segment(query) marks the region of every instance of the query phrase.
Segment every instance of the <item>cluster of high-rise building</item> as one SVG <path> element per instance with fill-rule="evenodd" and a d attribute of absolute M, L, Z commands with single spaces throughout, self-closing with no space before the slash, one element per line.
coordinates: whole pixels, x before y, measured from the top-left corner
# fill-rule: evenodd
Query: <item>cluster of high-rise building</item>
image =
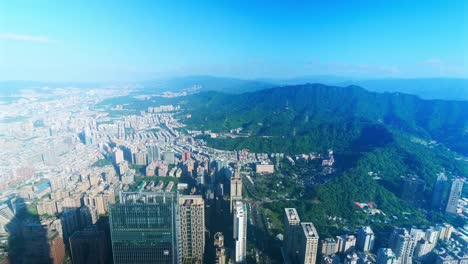
<path fill-rule="evenodd" d="M 205 219 L 205 201 L 201 195 L 186 195 L 181 193 L 185 187 L 180 185 L 177 192 L 120 192 L 119 197 L 119 203 L 109 205 L 109 219 L 113 259 L 115 264 L 122 263 L 205 263 L 205 255 L 207 231 Z M 232 257 L 235 263 L 245 263 L 246 259 L 247 221 L 247 207 L 241 200 L 236 200 L 234 205 L 233 220 L 233 233 L 234 245 Z M 224 244 L 224 237 L 221 233 L 217 233 L 214 238 L 214 249 L 216 253 L 215 262 L 220 263 L 225 263 L 227 254 Z"/>
<path fill-rule="evenodd" d="M 444 210 L 446 213 L 453 214 L 465 215 L 465 218 L 468 217 L 468 201 L 466 198 L 461 200 L 461 196 L 465 179 L 462 177 L 456 177 L 456 176 L 451 179 L 451 185 L 447 176 L 443 173 L 438 173 L 436 181 L 434 185 L 432 198 L 431 207 L 436 210 Z M 444 195 L 448 192 L 448 196 Z"/>
<path fill-rule="evenodd" d="M 295 208 L 285 208 L 285 218 L 284 222 L 285 226 L 284 243 L 284 254 L 285 262 L 291 263 L 312 264 L 318 263 L 317 261 L 319 242 L 319 235 L 313 223 L 309 222 L 301 222 L 298 214 Z"/>
<path fill-rule="evenodd" d="M 320 241 L 321 255 L 322 263 L 366 263 L 389 264 L 426 263 L 464 263 L 468 258 L 466 252 L 453 250 L 451 254 L 445 248 L 441 251 L 436 249 L 437 241 L 444 241 L 444 244 L 451 243 L 450 238 L 454 228 L 450 224 L 445 224 L 425 229 L 410 228 L 412 229 L 400 228 L 394 228 L 388 238 L 388 246 L 375 249 L 374 246 L 376 238 L 373 231 L 370 226 L 362 226 L 357 229 L 357 235 L 342 235 L 335 238 L 325 238 Z M 291 236 L 285 236 L 291 233 L 292 227 L 297 226 L 297 220 L 288 220 L 290 224 L 286 226 L 284 243 L 286 252 L 291 252 L 287 245 L 291 245 Z M 442 258 L 450 258 L 452 262 L 444 262 Z M 289 219 L 295 219 L 293 213 L 290 213 Z"/>

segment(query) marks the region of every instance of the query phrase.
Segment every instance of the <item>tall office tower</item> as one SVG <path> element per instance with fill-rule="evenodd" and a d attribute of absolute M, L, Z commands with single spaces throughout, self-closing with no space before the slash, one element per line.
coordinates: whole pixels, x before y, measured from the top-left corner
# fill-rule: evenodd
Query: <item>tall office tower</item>
<path fill-rule="evenodd" d="M 214 236 L 215 256 L 215 263 L 218 264 L 225 264 L 226 262 L 226 254 L 224 244 L 224 237 L 222 233 L 221 232 L 217 232 Z"/>
<path fill-rule="evenodd" d="M 175 193 L 157 192 L 120 192 L 120 204 L 109 204 L 109 220 L 114 264 L 153 263 L 177 263 L 176 230 L 176 198 Z"/>
<path fill-rule="evenodd" d="M 235 201 L 242 200 L 242 179 L 240 173 L 240 165 L 236 163 L 235 168 L 235 172 L 233 176 L 230 181 L 230 207 L 231 213 L 233 210 L 233 206 L 235 202 Z"/>
<path fill-rule="evenodd" d="M 457 207 L 459 199 L 460 199 L 463 187 L 463 182 L 464 182 L 463 178 L 459 177 L 457 177 L 453 179 L 449 197 L 447 203 L 446 212 L 449 213 L 457 213 Z"/>
<path fill-rule="evenodd" d="M 414 251 L 415 242 L 413 238 L 407 230 L 403 228 L 396 228 L 392 233 L 390 237 L 389 244 L 396 257 L 397 264 L 411 264 Z"/>
<path fill-rule="evenodd" d="M 295 208 L 285 208 L 285 214 L 284 223 L 285 221 L 284 244 L 286 253 L 292 262 L 297 260 L 298 254 L 299 239 L 301 229 L 299 216 Z"/>
<path fill-rule="evenodd" d="M 397 264 L 396 259 L 396 257 L 391 248 L 380 248 L 378 251 L 377 255 L 377 259 L 376 264 Z"/>
<path fill-rule="evenodd" d="M 234 220 L 233 229 L 234 233 L 233 236 L 235 243 L 235 263 L 245 263 L 246 259 L 246 253 L 247 231 L 247 209 L 244 203 L 240 201 L 236 201 L 234 205 Z"/>
<path fill-rule="evenodd" d="M 301 222 L 302 234 L 300 235 L 299 258 L 299 263 L 304 264 L 315 264 L 316 262 L 318 247 L 319 236 L 313 223 L 309 222 Z"/>
<path fill-rule="evenodd" d="M 370 226 L 363 226 L 358 229 L 357 234 L 357 243 L 358 249 L 365 252 L 370 251 L 373 249 L 374 243 L 375 238 L 374 233 Z"/>
<path fill-rule="evenodd" d="M 182 263 L 203 263 L 203 259 L 205 244 L 205 216 L 204 201 L 201 195 L 183 195 L 178 197 L 179 224 L 180 228 L 179 235 L 179 246 L 180 258 L 182 259 Z"/>
<path fill-rule="evenodd" d="M 436 210 L 440 210 L 442 206 L 442 202 L 447 183 L 447 176 L 443 173 L 439 173 L 437 177 L 436 183 L 435 183 L 433 191 L 432 202 L 431 204 L 432 208 Z"/>
<path fill-rule="evenodd" d="M 151 144 L 147 145 L 147 159 L 148 163 L 151 163 L 153 161 L 160 160 L 160 153 L 158 145 L 155 143 L 149 143 Z"/>
<path fill-rule="evenodd" d="M 104 264 L 108 263 L 108 258 L 105 237 L 104 231 L 91 230 L 87 231 L 78 231 L 73 234 L 69 239 L 71 255 L 73 264 Z"/>

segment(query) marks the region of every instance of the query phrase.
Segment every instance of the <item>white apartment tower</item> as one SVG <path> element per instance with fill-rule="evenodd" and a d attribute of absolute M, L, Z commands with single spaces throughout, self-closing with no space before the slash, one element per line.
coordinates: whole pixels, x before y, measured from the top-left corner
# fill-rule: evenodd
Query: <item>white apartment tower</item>
<path fill-rule="evenodd" d="M 235 263 L 245 263 L 246 259 L 246 253 L 247 231 L 247 209 L 244 203 L 240 201 L 236 201 L 234 205 L 234 222 L 233 229 L 234 233 L 233 236 L 235 243 Z"/>
<path fill-rule="evenodd" d="M 457 207 L 459 199 L 460 199 L 463 187 L 463 178 L 458 177 L 453 179 L 449 197 L 447 203 L 446 212 L 449 213 L 453 213 L 453 214 L 457 213 Z"/>
<path fill-rule="evenodd" d="M 299 250 L 299 263 L 304 264 L 314 264 L 316 263 L 318 247 L 319 237 L 315 227 L 312 222 L 305 222 L 301 224 L 302 229 L 301 240 Z"/>

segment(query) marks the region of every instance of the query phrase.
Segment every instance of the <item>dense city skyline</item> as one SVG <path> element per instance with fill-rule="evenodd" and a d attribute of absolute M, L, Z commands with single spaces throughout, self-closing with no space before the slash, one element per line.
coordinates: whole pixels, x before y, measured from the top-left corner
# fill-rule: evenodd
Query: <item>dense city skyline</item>
<path fill-rule="evenodd" d="M 468 264 L 468 8 L 467 1 L 306 1 L 283 2 L 259 1 L 32 1 L 0 2 L 0 264 L 421 264 Z"/>

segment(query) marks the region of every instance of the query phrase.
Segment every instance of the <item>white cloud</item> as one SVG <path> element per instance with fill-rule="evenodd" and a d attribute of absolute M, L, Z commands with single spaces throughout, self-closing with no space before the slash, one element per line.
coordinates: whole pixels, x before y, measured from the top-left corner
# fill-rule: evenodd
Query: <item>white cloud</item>
<path fill-rule="evenodd" d="M 0 39 L 5 40 L 21 41 L 34 42 L 45 43 L 49 43 L 56 42 L 44 36 L 37 36 L 27 35 L 8 33 L 0 33 Z"/>

